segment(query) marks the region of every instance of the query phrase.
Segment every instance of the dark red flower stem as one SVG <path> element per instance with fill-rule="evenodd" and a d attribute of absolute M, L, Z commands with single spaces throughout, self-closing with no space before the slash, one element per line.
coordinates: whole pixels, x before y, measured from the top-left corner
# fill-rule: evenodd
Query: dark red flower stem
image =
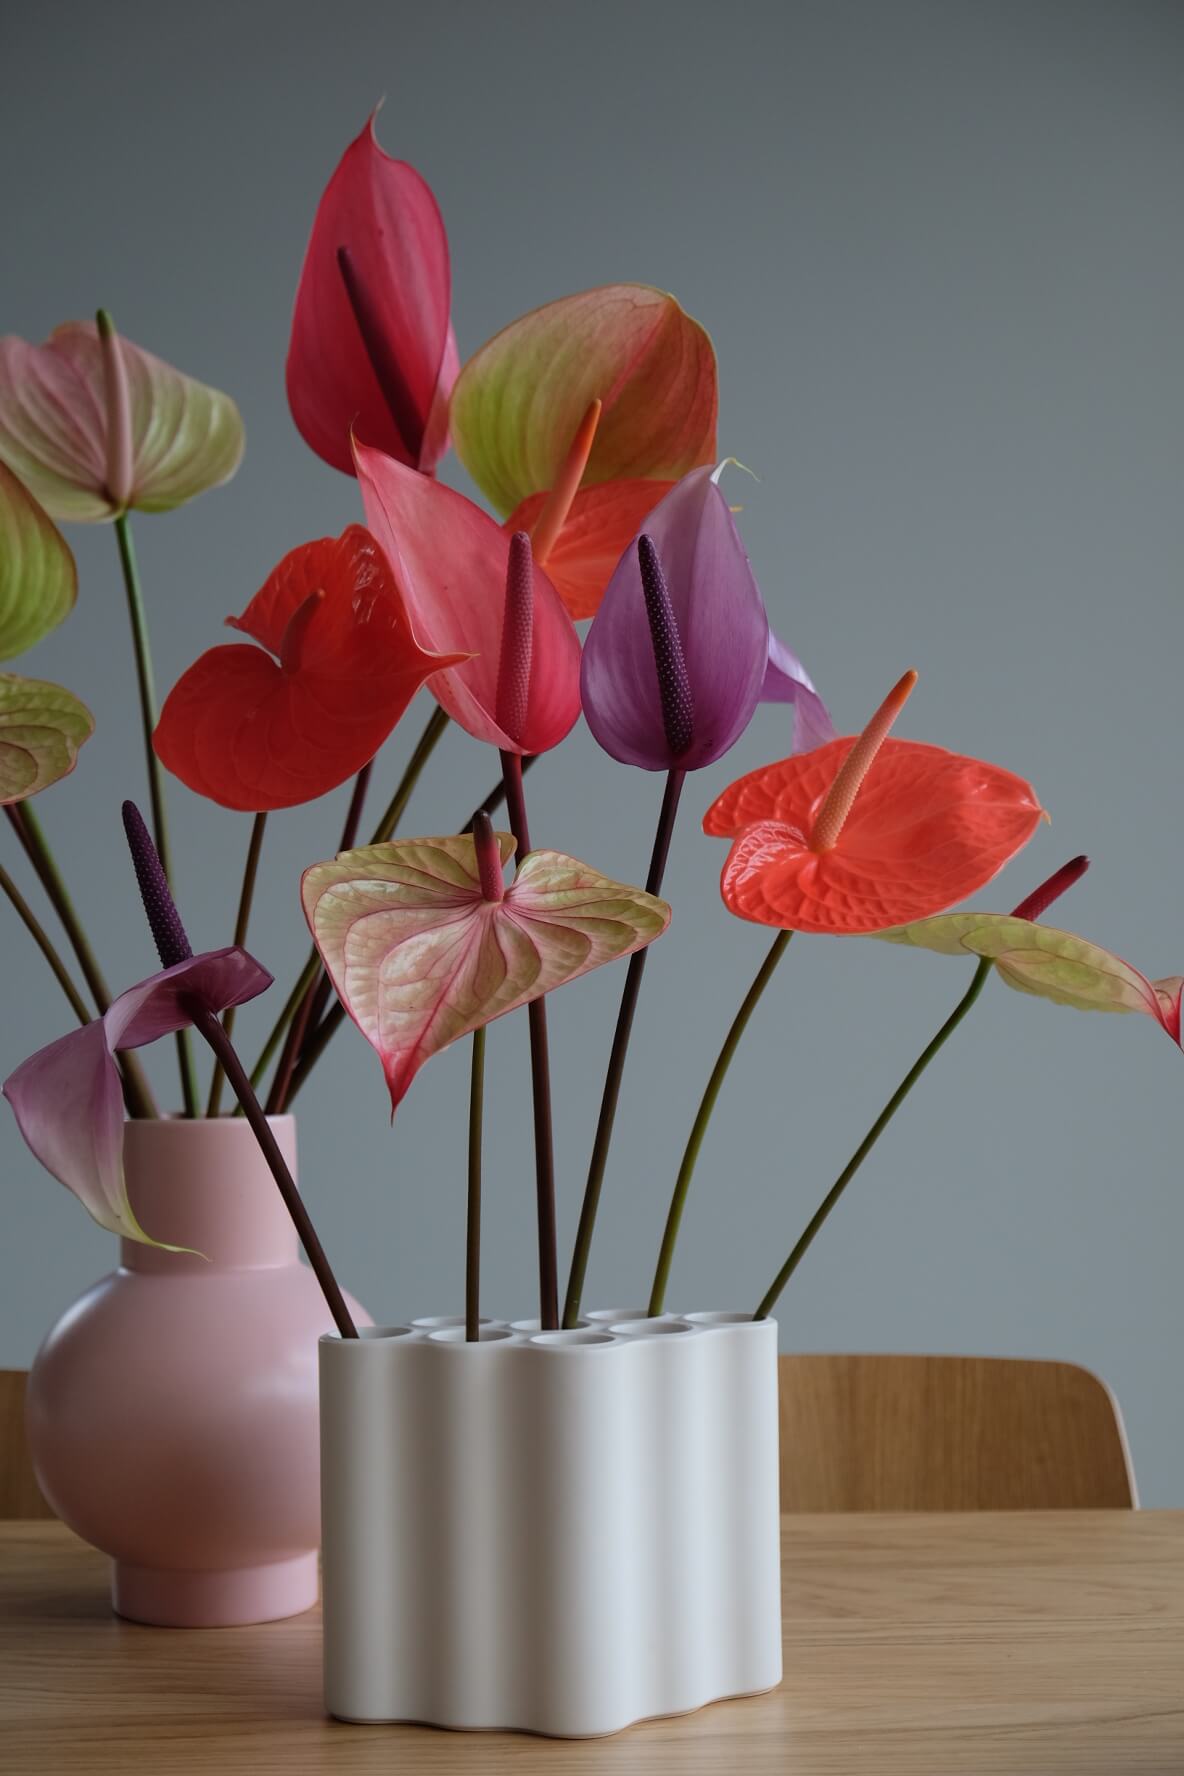
<path fill-rule="evenodd" d="M 609 1058 L 564 1305 L 563 1327 L 570 1330 L 578 1326 L 589 1258 L 623 1079 L 629 1043 L 648 953 L 648 945 L 630 956 Z M 668 772 L 646 883 L 646 892 L 656 895 L 661 891 L 675 820 L 686 773 L 676 769 Z"/>
<path fill-rule="evenodd" d="M 486 1029 L 482 1025 L 473 1032 L 472 1043 L 469 1108 L 466 1240 L 465 1309 L 466 1343 L 479 1341 L 480 1317 L 479 1303 L 480 1279 L 483 1096 Z"/>
<path fill-rule="evenodd" d="M 543 1331 L 559 1329 L 557 1240 L 550 1075 L 545 998 L 538 998 L 528 1005 L 534 1129 L 540 1289 L 540 1320 Z M 531 848 L 523 785 L 522 759 L 518 753 L 503 751 L 501 755 L 509 825 L 516 841 L 519 865 Z"/>
<path fill-rule="evenodd" d="M 291 1020 L 266 1104 L 267 1114 L 282 1114 L 286 1110 L 294 1074 L 309 1029 L 315 1029 L 323 1013 L 332 989 L 328 974 L 318 965 Z M 373 763 L 371 759 L 356 775 L 338 852 L 352 849 L 356 841 Z"/>
<path fill-rule="evenodd" d="M 844 1191 L 917 1081 L 976 1003 L 994 967 L 994 958 L 984 957 L 979 960 L 967 991 L 909 1070 L 814 1213 L 756 1310 L 754 1319 L 769 1317 L 781 1294 Z M 1011 917 L 1033 920 L 1088 870 L 1088 859 L 1081 855 L 1064 865 L 1015 908 Z"/>
<path fill-rule="evenodd" d="M 417 467 L 423 440 L 424 423 L 417 404 L 404 376 L 398 358 L 389 341 L 371 291 L 364 284 L 348 247 L 337 248 L 338 270 L 366 352 L 377 383 L 409 462 Z"/>
<path fill-rule="evenodd" d="M 185 1007 L 193 1026 L 210 1046 L 243 1110 L 275 1181 L 342 1338 L 357 1338 L 357 1329 L 309 1215 L 237 1053 L 216 1014 L 195 998 L 187 999 Z M 138 809 L 130 801 L 123 804 L 123 821 L 147 918 L 163 968 L 170 968 L 192 957 L 191 946 L 168 886 L 158 854 Z"/>

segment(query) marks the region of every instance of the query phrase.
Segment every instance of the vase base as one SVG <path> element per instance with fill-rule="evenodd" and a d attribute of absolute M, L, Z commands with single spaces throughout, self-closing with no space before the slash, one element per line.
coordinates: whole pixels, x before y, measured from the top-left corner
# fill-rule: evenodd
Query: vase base
<path fill-rule="evenodd" d="M 155 1626 L 186 1628 L 229 1627 L 276 1620 L 299 1614 L 314 1606 L 318 1598 L 318 1558 L 315 1551 L 290 1559 L 259 1566 L 221 1571 L 193 1571 L 145 1568 L 115 1560 L 112 1571 L 112 1602 L 115 1612 L 126 1619 Z"/>

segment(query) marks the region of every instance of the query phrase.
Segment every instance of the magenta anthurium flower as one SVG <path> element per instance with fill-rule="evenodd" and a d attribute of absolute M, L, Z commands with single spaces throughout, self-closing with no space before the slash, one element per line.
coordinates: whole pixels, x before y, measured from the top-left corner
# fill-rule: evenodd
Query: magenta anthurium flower
<path fill-rule="evenodd" d="M 241 948 L 233 947 L 193 956 L 144 980 L 115 999 L 104 1015 L 43 1048 L 19 1066 L 2 1086 L 27 1144 L 44 1167 L 77 1196 L 101 1228 L 145 1244 L 159 1244 L 139 1225 L 128 1199 L 123 1169 L 123 1101 L 115 1052 L 140 1047 L 191 1024 L 187 1000 L 216 1013 L 254 998 L 271 984 L 272 976 Z"/>
<path fill-rule="evenodd" d="M 373 115 L 341 160 L 318 206 L 298 286 L 287 364 L 287 390 L 293 418 L 307 444 L 330 465 L 352 475 L 351 431 L 411 468 L 429 472 L 447 447 L 448 399 L 460 364 L 450 320 L 451 283 L 448 243 L 439 208 L 427 183 L 411 165 L 388 157 L 377 144 Z"/>
<path fill-rule="evenodd" d="M 508 572 L 517 545 L 495 520 L 462 494 L 408 468 L 358 439 L 354 442 L 357 473 L 369 529 L 392 567 L 418 644 L 432 653 L 472 656 L 431 676 L 426 683 L 444 710 L 470 734 L 501 749 L 534 756 L 559 744 L 578 719 L 580 650 L 576 629 L 546 573 L 526 556 L 521 576 L 509 576 L 509 591 L 517 585 L 520 596 L 507 600 Z M 508 639 L 521 669 L 523 698 L 511 731 L 506 724 L 503 657 Z"/>
<path fill-rule="evenodd" d="M 535 850 L 520 861 L 512 884 L 505 886 L 502 872 L 516 845 L 510 833 L 489 834 L 485 852 L 473 835 L 405 840 L 356 849 L 305 871 L 302 902 L 312 934 L 342 1004 L 381 1058 L 394 1110 L 422 1065 L 436 1052 L 468 1033 L 611 960 L 633 953 L 661 935 L 671 919 L 669 905 L 644 891 L 614 881 L 567 855 Z"/>
<path fill-rule="evenodd" d="M 585 641 L 581 677 L 582 705 L 591 730 L 602 748 L 619 761 L 655 771 L 700 769 L 723 756 L 743 733 L 762 697 L 795 703 L 810 715 L 801 732 L 822 732 L 828 723 L 825 710 L 798 660 L 771 636 L 765 606 L 728 504 L 719 486 L 720 469 L 698 468 L 687 474 L 646 518 L 643 537 L 626 551 L 610 581 Z M 672 738 L 662 690 L 663 667 L 656 663 L 658 637 L 653 614 L 662 606 L 661 627 L 677 647 L 692 713 Z"/>
<path fill-rule="evenodd" d="M 228 396 L 185 375 L 115 333 L 105 315 L 101 324 L 74 322 L 59 326 L 44 345 L 36 346 L 12 335 L 0 339 L 0 461 L 6 462 L 52 518 L 100 522 L 131 508 L 153 512 L 170 510 L 233 476 L 243 452 L 243 429 L 237 406 Z"/>

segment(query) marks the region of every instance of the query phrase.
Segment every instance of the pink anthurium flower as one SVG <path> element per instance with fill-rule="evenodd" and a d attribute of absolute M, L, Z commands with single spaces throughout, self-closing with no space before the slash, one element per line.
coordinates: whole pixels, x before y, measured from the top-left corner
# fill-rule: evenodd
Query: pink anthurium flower
<path fill-rule="evenodd" d="M 991 960 L 1004 983 L 1017 990 L 1081 1010 L 1142 1013 L 1153 1018 L 1178 1046 L 1181 1042 L 1181 1004 L 1184 993 L 1184 977 L 1177 976 L 1151 980 L 1110 951 L 1071 934 L 1029 921 L 1022 916 L 966 912 L 933 917 L 874 935 L 884 940 L 952 956 L 971 955 Z"/>
<path fill-rule="evenodd" d="M 104 1015 L 48 1045 L 22 1064 L 2 1086 L 27 1145 L 45 1168 L 77 1196 L 100 1227 L 136 1242 L 158 1244 L 139 1224 L 129 1203 L 123 1169 L 123 1099 L 114 1053 L 144 1045 L 188 1026 L 192 1020 L 187 1005 L 195 1002 L 215 1014 L 254 998 L 271 984 L 272 976 L 241 948 L 232 947 L 191 957 L 146 979 L 114 1000 Z"/>
<path fill-rule="evenodd" d="M 0 461 L 0 659 L 12 658 L 32 647 L 63 620 L 76 603 L 77 573 L 73 553 L 49 516 L 12 471 Z"/>
<path fill-rule="evenodd" d="M 810 720 L 799 722 L 799 732 L 825 732 L 830 719 L 798 660 L 771 636 L 763 599 L 719 481 L 721 470 L 703 467 L 688 473 L 648 515 L 642 537 L 619 561 L 585 641 L 581 674 L 582 703 L 588 724 L 600 745 L 619 761 L 655 771 L 702 769 L 725 754 L 746 729 L 762 696 L 793 702 Z M 662 692 L 676 672 L 684 677 L 687 715 L 677 740 L 672 737 Z M 674 653 L 667 671 L 657 660 L 651 610 L 656 602 L 663 605 L 662 628 Z"/>
<path fill-rule="evenodd" d="M 379 1054 L 395 1110 L 422 1064 L 449 1043 L 589 971 L 648 945 L 666 929 L 671 914 L 666 902 L 610 879 L 570 856 L 535 850 L 520 861 L 512 884 L 504 886 L 503 869 L 516 847 L 511 834 L 497 833 L 484 854 L 473 836 L 408 840 L 361 848 L 311 867 L 303 876 L 303 906 L 318 950 L 346 1010 Z"/>
<path fill-rule="evenodd" d="M 428 184 L 410 164 L 389 158 L 377 144 L 373 115 L 340 162 L 318 206 L 297 292 L 287 364 L 287 393 L 294 421 L 308 445 L 332 466 L 352 475 L 351 430 L 413 469 L 429 472 L 447 447 L 448 398 L 460 364 L 450 320 L 451 287 L 448 242 L 439 209 Z"/>
<path fill-rule="evenodd" d="M 87 707 L 70 692 L 55 684 L 0 672 L 0 805 L 14 804 L 37 794 L 73 771 L 80 748 L 94 732 L 94 719 Z"/>
<path fill-rule="evenodd" d="M 131 508 L 152 512 L 168 511 L 231 477 L 243 451 L 243 428 L 237 407 L 229 397 L 188 377 L 117 334 L 104 314 L 97 323 L 71 322 L 58 327 L 44 345 L 34 346 L 15 336 L 0 337 L 0 456 L 54 519 L 99 521 L 111 518 Z"/>
<path fill-rule="evenodd" d="M 527 560 L 517 602 L 507 600 L 507 578 L 515 542 L 492 518 L 464 496 L 355 439 L 354 452 L 368 526 L 393 568 L 419 646 L 432 653 L 474 656 L 428 678 L 428 686 L 444 710 L 470 734 L 505 751 L 534 755 L 556 746 L 578 718 L 580 649 L 575 628 L 546 574 Z M 499 695 L 507 636 L 507 610 L 517 618 L 518 633 L 508 636 L 511 651 L 520 655 L 524 694 L 513 731 L 509 731 Z"/>

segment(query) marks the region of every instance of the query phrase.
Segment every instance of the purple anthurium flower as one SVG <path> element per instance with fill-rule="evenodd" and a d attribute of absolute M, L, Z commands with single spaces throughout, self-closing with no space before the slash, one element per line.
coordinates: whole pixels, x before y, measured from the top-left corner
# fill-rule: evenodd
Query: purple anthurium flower
<path fill-rule="evenodd" d="M 123 1168 L 123 1102 L 115 1052 L 144 1045 L 191 1024 L 191 1008 L 198 1006 L 216 1014 L 254 998 L 271 984 L 272 976 L 243 949 L 232 947 L 188 957 L 136 985 L 113 1001 L 104 1015 L 43 1048 L 19 1066 L 3 1086 L 27 1145 L 45 1168 L 76 1195 L 100 1226 L 125 1238 L 158 1245 L 140 1226 L 128 1200 Z"/>
<path fill-rule="evenodd" d="M 602 748 L 619 761 L 654 771 L 699 769 L 719 759 L 740 738 L 761 699 L 792 702 L 797 707 L 796 738 L 830 733 L 826 711 L 798 660 L 771 634 L 764 603 L 726 499 L 718 486 L 722 467 L 691 470 L 647 516 L 644 537 L 653 548 L 631 545 L 616 568 L 585 642 L 581 680 L 583 708 L 591 730 Z M 662 695 L 663 666 L 657 658 L 659 630 L 673 630 L 672 646 L 680 657 L 693 713 L 689 739 L 678 724 L 672 740 Z M 656 557 L 669 611 L 656 628 L 652 561 Z"/>

